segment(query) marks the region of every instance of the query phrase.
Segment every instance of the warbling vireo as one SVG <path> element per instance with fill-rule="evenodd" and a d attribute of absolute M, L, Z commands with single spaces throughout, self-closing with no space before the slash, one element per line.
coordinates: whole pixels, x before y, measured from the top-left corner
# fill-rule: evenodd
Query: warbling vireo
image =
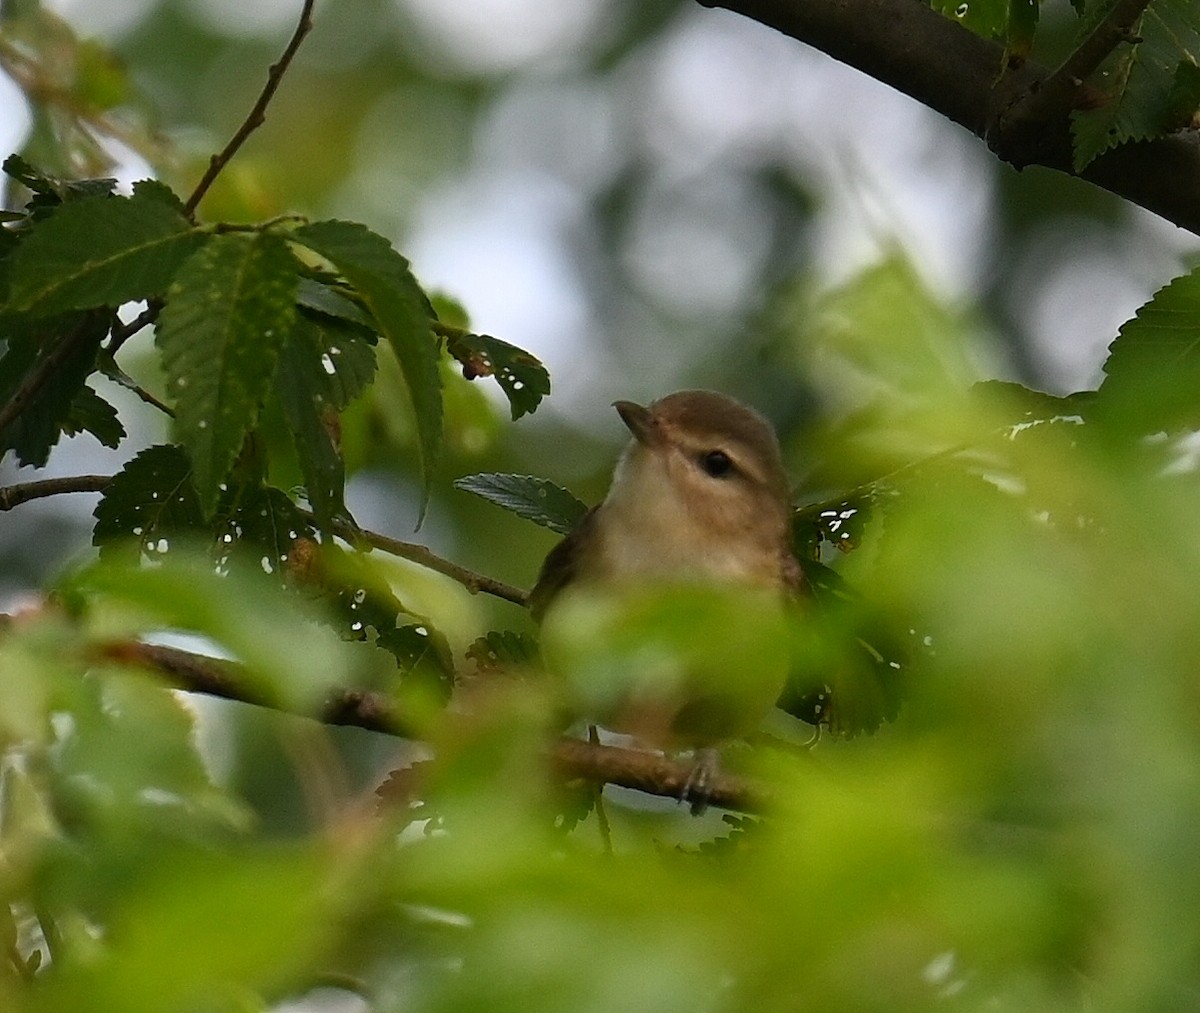
<path fill-rule="evenodd" d="M 618 461 L 608 494 L 547 556 L 529 601 L 536 620 L 548 615 L 542 640 L 567 645 L 600 605 L 585 604 L 565 620 L 576 627 L 551 629 L 569 599 L 591 596 L 591 602 L 635 597 L 651 587 L 707 589 L 742 594 L 757 614 L 778 613 L 780 636 L 785 602 L 803 586 L 802 570 L 791 549 L 789 491 L 776 434 L 763 416 L 727 396 L 707 391 L 685 389 L 644 407 L 624 400 L 613 404 L 633 437 Z M 749 658 L 702 676 L 676 679 L 671 693 L 642 692 L 638 708 L 655 710 L 651 718 L 629 719 L 628 715 L 588 715 L 610 728 L 635 734 L 656 726 L 654 746 L 704 749 L 719 740 L 748 733 L 774 704 L 786 680 L 786 658 L 777 651 L 765 672 Z M 693 631 L 703 661 L 708 646 L 726 646 L 728 637 L 710 625 Z M 751 689 L 753 715 L 716 712 L 743 709 L 732 694 L 742 688 Z M 696 617 L 731 613 L 705 605 L 693 605 Z M 754 688 L 729 685 L 747 679 L 759 682 Z"/>

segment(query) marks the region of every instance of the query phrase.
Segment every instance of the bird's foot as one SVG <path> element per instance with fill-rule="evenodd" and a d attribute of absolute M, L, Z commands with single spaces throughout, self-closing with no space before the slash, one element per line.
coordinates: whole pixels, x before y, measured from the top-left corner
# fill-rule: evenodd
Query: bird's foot
<path fill-rule="evenodd" d="M 693 765 L 679 795 L 680 802 L 688 802 L 692 816 L 702 815 L 706 810 L 711 797 L 709 788 L 719 772 L 720 764 L 719 750 L 712 748 L 700 748 L 695 751 Z"/>

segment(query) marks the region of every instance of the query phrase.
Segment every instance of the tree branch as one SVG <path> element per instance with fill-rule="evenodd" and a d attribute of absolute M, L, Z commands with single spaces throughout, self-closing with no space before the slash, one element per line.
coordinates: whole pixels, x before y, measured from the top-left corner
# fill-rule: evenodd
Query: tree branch
<path fill-rule="evenodd" d="M 564 738 L 550 747 L 547 758 L 562 776 L 612 784 L 663 797 L 679 799 L 687 792 L 693 766 L 653 753 Z M 247 680 L 240 678 L 240 665 L 169 647 L 135 642 L 109 643 L 99 653 L 107 660 L 151 669 L 177 689 L 278 709 L 278 705 L 247 689 Z M 338 689 L 329 696 L 317 714 L 306 714 L 326 724 L 355 727 L 411 738 L 414 732 L 389 696 L 375 692 Z M 768 798 L 762 788 L 737 775 L 717 774 L 706 783 L 705 799 L 709 805 L 748 812 L 763 810 Z"/>
<path fill-rule="evenodd" d="M 465 587 L 473 594 L 482 592 L 506 600 L 523 607 L 527 605 L 527 594 L 521 589 L 467 569 L 438 556 L 421 544 L 402 541 L 378 533 L 352 528 L 348 525 L 335 524 L 335 533 L 351 542 L 363 541 L 392 555 L 406 559 L 450 577 Z"/>
<path fill-rule="evenodd" d="M 314 0 L 304 0 L 299 20 L 291 38 L 279 60 L 269 68 L 268 77 L 263 89 L 243 123 L 222 150 L 211 157 L 207 170 L 184 205 L 185 212 L 189 218 L 193 218 L 198 205 L 220 173 L 234 156 L 252 132 L 264 123 L 266 110 L 302 42 L 313 26 L 312 15 Z"/>
<path fill-rule="evenodd" d="M 1053 76 L 1048 69 L 1030 62 L 1014 69 L 1006 68 L 1003 45 L 984 39 L 916 0 L 698 0 L 703 6 L 724 8 L 762 23 L 811 46 L 901 91 L 985 140 L 998 156 L 1018 168 L 1039 165 L 1085 179 L 1200 235 L 1200 131 L 1183 131 L 1164 138 L 1123 144 L 1098 157 L 1081 174 L 1074 171 L 1068 107 L 1060 104 L 1058 113 L 1034 125 L 1013 112 Z M 1088 39 L 1066 66 L 1085 68 L 1120 39 L 1119 31 L 1142 0 L 1122 0 L 1102 36 Z"/>
<path fill-rule="evenodd" d="M 64 494 L 81 492 L 90 493 L 103 492 L 111 481 L 111 476 L 95 475 L 86 475 L 38 480 L 0 488 L 0 512 L 8 511 L 21 504 L 32 500 Z"/>

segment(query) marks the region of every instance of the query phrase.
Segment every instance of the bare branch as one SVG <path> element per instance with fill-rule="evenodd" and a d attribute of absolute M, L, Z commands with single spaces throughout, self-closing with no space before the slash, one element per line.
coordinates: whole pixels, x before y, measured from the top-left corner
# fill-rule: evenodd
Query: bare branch
<path fill-rule="evenodd" d="M 240 127 L 222 150 L 211 157 L 209 167 L 184 205 L 187 216 L 192 219 L 199 204 L 220 173 L 234 156 L 252 132 L 264 123 L 266 110 L 301 44 L 313 26 L 312 13 L 315 0 L 304 0 L 299 20 L 291 38 L 279 60 L 270 67 L 266 83 L 257 100 Z"/>
<path fill-rule="evenodd" d="M 32 500 L 64 494 L 81 492 L 90 493 L 103 492 L 111 480 L 111 476 L 95 475 L 86 475 L 38 480 L 0 488 L 0 512 L 8 511 L 21 504 Z"/>
<path fill-rule="evenodd" d="M 553 743 L 547 758 L 563 776 L 617 785 L 666 798 L 680 799 L 687 790 L 693 767 L 688 763 L 672 760 L 660 754 L 565 738 Z M 169 647 L 132 642 L 105 645 L 100 656 L 112 661 L 149 668 L 167 679 L 175 688 L 277 709 L 277 705 L 246 689 L 248 680 L 238 677 L 242 667 L 233 662 L 223 661 Z M 318 713 L 306 715 L 328 724 L 353 726 L 389 734 L 412 737 L 413 732 L 391 698 L 381 693 L 340 689 L 330 695 Z M 761 811 L 768 804 L 765 791 L 742 777 L 719 773 L 706 784 L 705 800 L 712 806 L 743 811 Z"/>

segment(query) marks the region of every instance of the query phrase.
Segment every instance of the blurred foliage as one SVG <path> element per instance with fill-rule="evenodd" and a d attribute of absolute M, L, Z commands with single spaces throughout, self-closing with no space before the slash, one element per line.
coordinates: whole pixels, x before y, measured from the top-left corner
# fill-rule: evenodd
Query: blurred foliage
<path fill-rule="evenodd" d="M 111 377 L 171 411 L 171 432 L 127 459 L 95 508 L 94 555 L 45 580 L 46 596 L 0 624 L 0 1009 L 265 1010 L 331 990 L 358 996 L 369 1010 L 1192 1009 L 1200 999 L 1195 839 L 1200 829 L 1196 399 L 1197 273 L 1176 278 L 1120 329 L 1098 391 L 1056 396 L 991 378 L 996 322 L 933 291 L 899 244 L 867 269 L 820 292 L 793 256 L 764 257 L 743 319 L 768 320 L 769 359 L 743 343 L 695 357 L 689 383 L 717 370 L 777 414 L 808 491 L 793 528 L 813 596 L 787 618 L 718 594 L 605 602 L 546 633 L 565 680 L 539 677 L 536 644 L 510 610 L 494 623 L 440 576 L 378 559 L 348 507 L 347 483 L 387 473 L 418 512 L 458 533 L 462 562 L 527 581 L 549 540 L 449 483 L 560 531 L 584 508 L 557 480 L 591 494 L 603 453 L 550 422 L 517 446 L 509 423 L 538 409 L 550 380 L 529 352 L 479 333 L 451 298 L 427 292 L 387 236 L 402 236 L 413 209 L 387 203 L 462 158 L 469 121 L 503 92 L 507 71 L 463 68 L 418 30 L 399 37 L 398 7 L 329 2 L 321 14 L 351 41 L 315 38 L 258 135 L 192 218 L 183 203 L 209 149 L 235 129 L 269 57 L 265 44 L 229 41 L 185 3 L 155 4 L 110 52 L 29 0 L 0 6 L 0 61 L 34 103 L 25 156 L 7 161 L 10 195 L 0 239 L 0 410 L 12 405 L 2 447 L 39 468 L 83 431 L 110 445 L 127 440 L 137 412 L 107 403 Z M 753 748 L 729 748 L 726 762 L 768 791 L 763 813 L 693 818 L 673 802 L 563 780 L 543 755 L 565 720 L 602 713 L 633 684 L 652 694 L 683 670 L 721 697 L 723 733 L 750 734 L 791 662 L 784 706 L 820 727 L 816 743 L 778 712 Z M 243 698 L 312 716 L 347 689 L 400 712 L 422 745 L 176 692 L 121 646 L 149 637 L 235 660 Z M 670 29 L 677 5 L 612 4 L 613 25 L 586 53 L 586 74 L 613 74 Z M 599 184 L 610 212 L 601 241 L 615 246 L 651 175 L 626 168 Z M 737 326 L 681 319 L 643 290 L 638 321 L 679 331 L 655 356 L 696 348 L 695 333 Z M 104 143 L 112 138 L 143 154 L 165 181 L 116 192 Z M 372 172 L 378 217 L 363 226 L 336 206 L 344 172 Z M 137 346 L 115 308 L 139 300 L 160 317 L 155 349 Z M 1031 11 L 1008 4 L 991 29 L 1019 53 L 1030 44 Z M 807 207 L 792 178 L 762 174 L 783 219 Z M 161 144 L 148 94 L 178 142 Z M 1033 227 L 1012 211 L 1010 249 Z M 478 392 L 492 376 L 503 407 Z"/>

